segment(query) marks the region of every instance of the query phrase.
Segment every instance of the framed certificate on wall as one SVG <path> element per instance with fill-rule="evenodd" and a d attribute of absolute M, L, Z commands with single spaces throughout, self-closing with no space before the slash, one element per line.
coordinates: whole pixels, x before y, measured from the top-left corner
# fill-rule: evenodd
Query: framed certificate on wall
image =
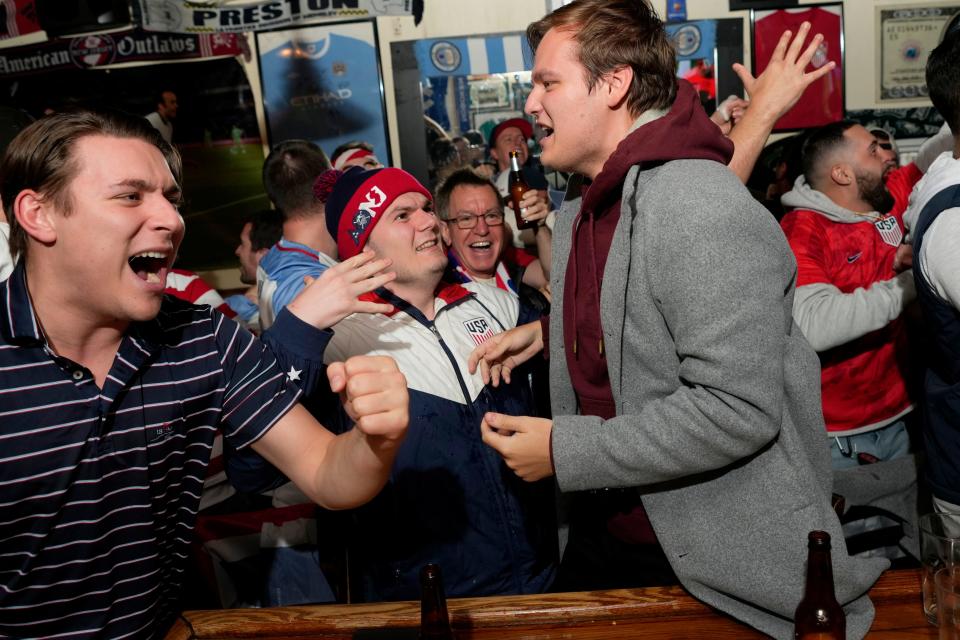
<path fill-rule="evenodd" d="M 884 6 L 876 8 L 878 31 L 877 47 L 880 63 L 878 68 L 877 101 L 913 100 L 924 99 L 928 95 L 925 76 L 925 67 L 929 54 L 942 40 L 947 29 L 960 15 L 960 1 L 949 4 L 934 6 L 911 5 L 907 6 Z"/>

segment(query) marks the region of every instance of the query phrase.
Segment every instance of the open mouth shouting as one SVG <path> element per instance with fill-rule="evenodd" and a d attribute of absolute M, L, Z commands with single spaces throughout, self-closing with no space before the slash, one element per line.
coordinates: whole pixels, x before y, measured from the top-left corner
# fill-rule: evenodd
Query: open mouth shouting
<path fill-rule="evenodd" d="M 173 255 L 168 251 L 144 251 L 131 256 L 128 260 L 128 265 L 134 274 L 152 288 L 157 288 L 161 290 L 166 286 L 166 281 Z"/>
<path fill-rule="evenodd" d="M 544 140 L 551 139 L 555 129 L 543 125 L 538 123 L 538 126 L 543 133 L 540 139 L 541 145 Z"/>

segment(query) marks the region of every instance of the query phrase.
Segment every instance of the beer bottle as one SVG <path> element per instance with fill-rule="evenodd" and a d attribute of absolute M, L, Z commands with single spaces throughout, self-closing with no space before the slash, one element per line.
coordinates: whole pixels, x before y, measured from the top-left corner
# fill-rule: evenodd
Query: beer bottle
<path fill-rule="evenodd" d="M 439 565 L 432 563 L 425 564 L 420 572 L 421 592 L 421 624 L 419 636 L 421 640 L 455 640 L 455 636 L 452 631 L 447 610 L 445 594 Z"/>
<path fill-rule="evenodd" d="M 805 593 L 795 612 L 795 640 L 845 640 L 845 615 L 835 596 L 831 559 L 831 547 L 830 536 L 826 531 L 810 531 L 808 538 L 808 554 Z"/>
<path fill-rule="evenodd" d="M 536 221 L 525 221 L 521 214 L 521 200 L 523 196 L 530 188 L 523 177 L 519 163 L 519 153 L 516 151 L 509 151 L 511 167 L 509 177 L 509 188 L 510 198 L 515 217 L 516 225 L 519 230 L 534 228 L 538 225 Z"/>

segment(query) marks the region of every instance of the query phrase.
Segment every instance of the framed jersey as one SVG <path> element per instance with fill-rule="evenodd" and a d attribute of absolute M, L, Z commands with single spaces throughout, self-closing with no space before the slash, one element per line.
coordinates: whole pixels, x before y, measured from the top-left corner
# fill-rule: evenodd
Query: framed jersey
<path fill-rule="evenodd" d="M 256 33 L 256 38 L 262 93 L 270 145 L 293 138 L 311 140 L 329 154 L 342 143 L 359 140 L 371 143 L 378 158 L 390 158 L 385 109 L 375 22 L 370 19 Z"/>
<path fill-rule="evenodd" d="M 751 10 L 753 65 L 753 75 L 758 76 L 765 70 L 783 32 L 787 30 L 796 33 L 803 21 L 811 23 L 810 38 L 819 33 L 824 36 L 808 67 L 809 72 L 832 62 L 837 63 L 833 70 L 806 88 L 799 101 L 775 124 L 774 131 L 787 131 L 820 126 L 840 120 L 844 117 L 844 64 L 843 12 L 841 3 L 806 5 L 793 9 Z"/>

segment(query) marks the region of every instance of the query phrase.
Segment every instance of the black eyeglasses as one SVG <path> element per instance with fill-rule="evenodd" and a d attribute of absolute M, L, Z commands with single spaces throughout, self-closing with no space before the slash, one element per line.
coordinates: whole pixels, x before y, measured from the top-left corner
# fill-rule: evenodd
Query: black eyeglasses
<path fill-rule="evenodd" d="M 455 217 L 448 219 L 447 222 L 455 223 L 459 229 L 471 229 L 477 226 L 479 218 L 483 218 L 488 227 L 501 226 L 505 220 L 502 212 L 488 212 L 482 215 L 470 214 L 461 214 Z"/>

